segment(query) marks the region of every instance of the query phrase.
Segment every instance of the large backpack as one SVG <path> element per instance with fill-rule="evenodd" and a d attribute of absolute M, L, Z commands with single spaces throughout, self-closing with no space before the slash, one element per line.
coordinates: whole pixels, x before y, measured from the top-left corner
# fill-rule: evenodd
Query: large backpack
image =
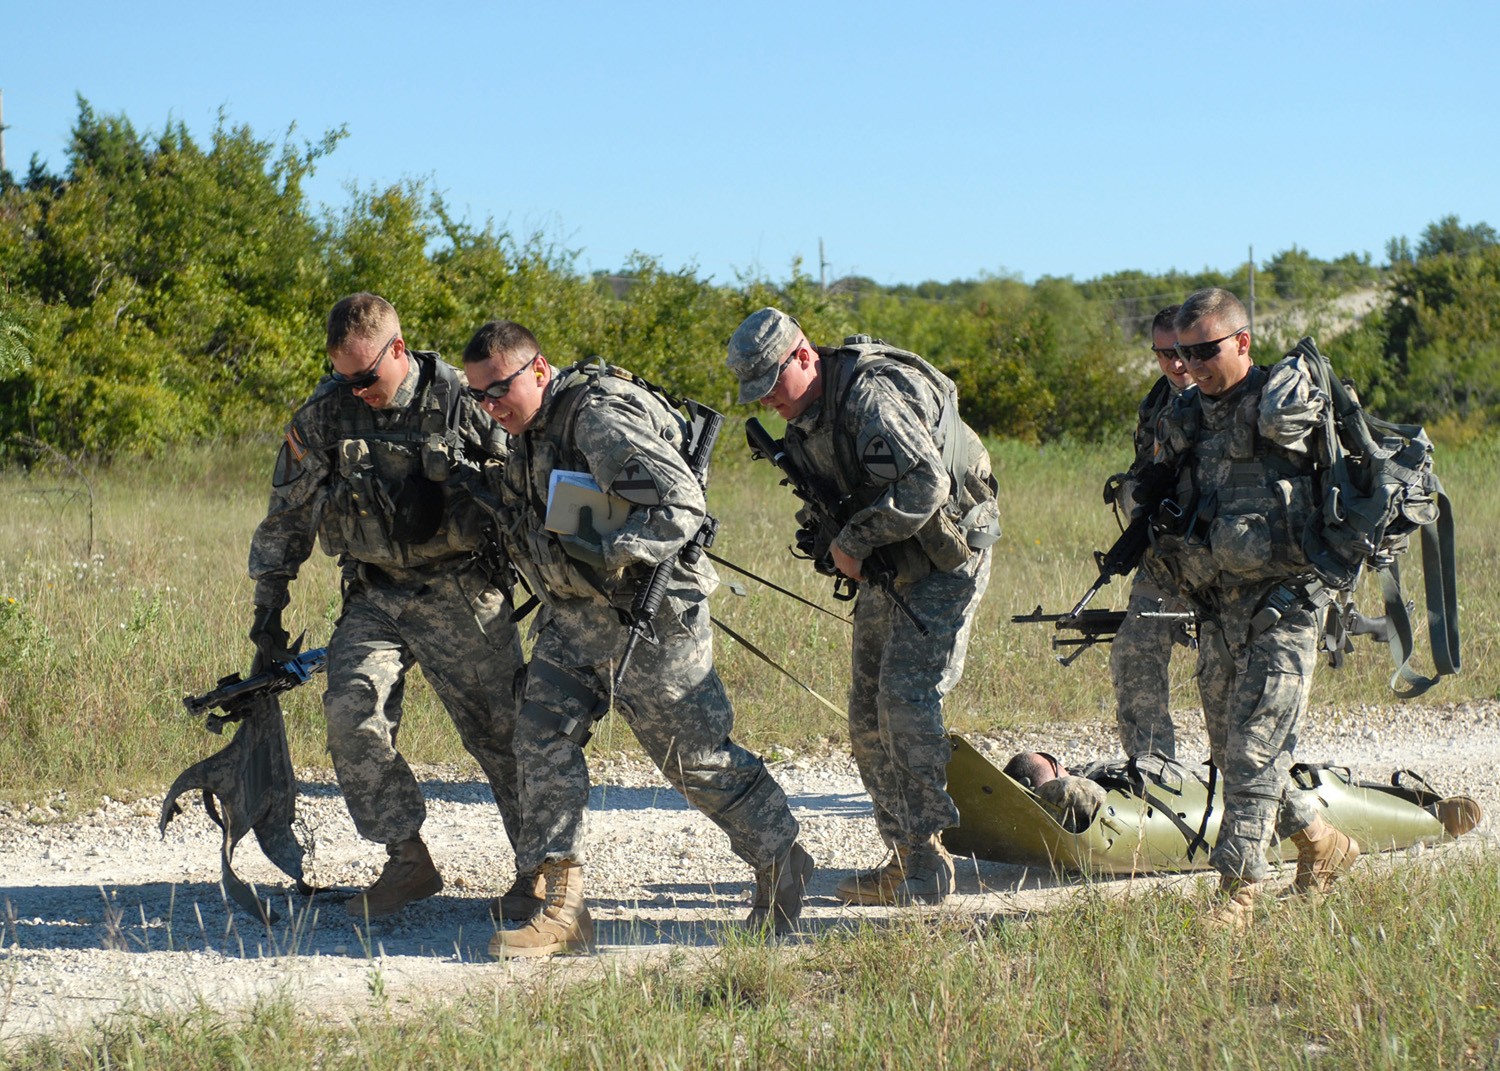
<path fill-rule="evenodd" d="M 1412 698 L 1460 668 L 1452 507 L 1433 468 L 1433 446 L 1422 426 L 1385 422 L 1366 413 L 1348 385 L 1335 376 L 1327 358 L 1305 336 L 1288 356 L 1301 358 L 1314 383 L 1332 400 L 1325 414 L 1324 456 L 1320 461 L 1322 510 L 1303 532 L 1303 551 L 1324 585 L 1352 593 L 1363 570 L 1370 569 L 1379 579 L 1386 611 L 1383 632 L 1396 668 L 1390 686 L 1403 698 Z M 1419 537 L 1423 558 L 1424 588 L 1435 677 L 1424 677 L 1411 668 L 1413 641 L 1410 609 L 1401 588 L 1399 562 L 1414 533 Z"/>

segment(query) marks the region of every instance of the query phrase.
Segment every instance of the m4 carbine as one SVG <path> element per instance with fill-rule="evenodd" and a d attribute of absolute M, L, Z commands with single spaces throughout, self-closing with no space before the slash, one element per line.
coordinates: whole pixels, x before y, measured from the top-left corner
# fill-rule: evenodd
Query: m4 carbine
<path fill-rule="evenodd" d="M 754 460 L 767 459 L 783 474 L 782 485 L 789 487 L 797 498 L 802 501 L 813 520 L 813 526 L 799 529 L 794 555 L 811 560 L 816 572 L 834 578 L 834 597 L 842 601 L 852 600 L 857 595 L 857 582 L 838 571 L 832 559 L 831 544 L 844 525 L 813 491 L 810 482 L 787 453 L 783 441 L 774 439 L 756 417 L 746 421 L 746 437 Z M 930 632 L 896 588 L 894 569 L 889 565 L 880 549 L 876 548 L 860 565 L 864 579 L 887 596 L 898 611 L 902 613 L 924 637 Z"/>
<path fill-rule="evenodd" d="M 1052 623 L 1059 632 L 1076 632 L 1077 636 L 1055 636 L 1051 642 L 1054 649 L 1075 648 L 1069 654 L 1056 656 L 1059 663 L 1065 666 L 1070 665 L 1084 650 L 1096 644 L 1112 642 L 1129 615 L 1128 611 L 1087 609 L 1077 613 L 1045 614 L 1039 604 L 1030 614 L 1012 616 L 1012 622 L 1029 624 Z M 1173 638 L 1189 647 L 1197 645 L 1189 628 L 1196 620 L 1195 613 L 1159 610 L 1141 612 L 1139 616 L 1144 618 L 1179 622 L 1179 633 Z"/>
<path fill-rule="evenodd" d="M 223 725 L 243 719 L 259 699 L 290 690 L 308 682 L 312 676 L 325 670 L 327 661 L 327 647 L 321 647 L 306 651 L 285 662 L 246 678 L 236 673 L 221 678 L 215 688 L 200 695 L 184 697 L 183 704 L 191 715 L 207 715 L 206 728 L 216 733 L 222 732 Z M 223 714 L 211 713 L 216 708 L 222 709 Z"/>
<path fill-rule="evenodd" d="M 1057 658 L 1064 665 L 1070 665 L 1087 647 L 1111 641 L 1126 618 L 1127 611 L 1088 610 L 1088 605 L 1102 588 L 1116 576 L 1127 576 L 1137 568 L 1150 544 L 1152 526 L 1179 524 L 1184 512 L 1170 497 L 1177 484 L 1177 467 L 1155 462 L 1141 470 L 1134 494 L 1140 510 L 1107 552 L 1093 552 L 1099 576 L 1072 609 L 1063 614 L 1044 614 L 1040 605 L 1030 614 L 1012 616 L 1012 623 L 1053 623 L 1057 630 L 1077 632 L 1079 637 L 1054 637 L 1053 647 L 1077 647 L 1068 657 Z M 1158 610 L 1140 616 L 1188 622 L 1195 621 L 1195 614 L 1166 612 Z"/>

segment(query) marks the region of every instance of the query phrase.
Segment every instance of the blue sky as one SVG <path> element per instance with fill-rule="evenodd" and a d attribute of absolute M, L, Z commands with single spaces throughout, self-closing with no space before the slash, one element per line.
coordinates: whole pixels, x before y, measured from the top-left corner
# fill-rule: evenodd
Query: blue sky
<path fill-rule="evenodd" d="M 831 275 L 862 274 L 884 283 L 977 277 L 982 272 L 1089 277 L 1112 271 L 1223 268 L 1297 244 L 1322 258 L 1366 250 L 1382 261 L 1386 241 L 1450 213 L 1500 226 L 1500 79 L 1494 55 L 1500 5 L 1472 3 L 814 3 L 501 3 L 208 5 L 173 1 L 135 4 L 8 4 L 0 44 L 7 166 L 22 174 L 33 153 L 60 170 L 79 95 L 149 132 L 177 119 L 206 141 L 220 111 L 265 139 L 312 139 L 343 124 L 349 133 L 308 188 L 315 199 L 337 208 L 349 189 L 424 179 L 464 217 L 580 250 L 581 269 L 615 269 L 635 250 L 728 284 L 745 274 L 785 279 L 796 256 L 815 277 L 821 238 Z"/>

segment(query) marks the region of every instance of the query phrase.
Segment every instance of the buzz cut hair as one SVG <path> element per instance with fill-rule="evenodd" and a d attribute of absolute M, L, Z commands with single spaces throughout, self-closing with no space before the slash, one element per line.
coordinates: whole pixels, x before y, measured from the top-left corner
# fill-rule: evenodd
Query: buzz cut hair
<path fill-rule="evenodd" d="M 529 348 L 534 353 L 540 353 L 540 346 L 532 332 L 520 324 L 507 320 L 492 320 L 480 327 L 470 339 L 463 351 L 463 361 L 466 365 L 478 363 L 496 357 L 505 358 Z"/>
<path fill-rule="evenodd" d="M 334 305 L 327 318 L 326 350 L 330 353 L 339 350 L 350 337 L 384 342 L 383 336 L 392 331 L 400 332 L 400 324 L 395 308 L 384 298 L 369 292 L 359 292 L 342 298 Z"/>
<path fill-rule="evenodd" d="M 1151 330 L 1153 334 L 1157 332 L 1175 332 L 1174 320 L 1182 306 L 1181 304 L 1172 304 L 1163 308 L 1156 313 L 1151 324 Z"/>
<path fill-rule="evenodd" d="M 1248 316 L 1244 306 L 1234 294 L 1223 288 L 1211 287 L 1194 291 L 1183 302 L 1174 319 L 1174 328 L 1180 333 L 1191 330 L 1206 320 L 1213 320 L 1221 327 L 1238 328 L 1242 329 L 1248 325 Z"/>

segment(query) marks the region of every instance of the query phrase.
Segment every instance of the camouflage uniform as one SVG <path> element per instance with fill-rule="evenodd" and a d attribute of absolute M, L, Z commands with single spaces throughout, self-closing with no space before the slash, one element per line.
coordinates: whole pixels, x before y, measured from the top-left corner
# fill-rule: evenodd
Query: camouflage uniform
<path fill-rule="evenodd" d="M 1148 550 L 1135 574 L 1129 594 L 1126 616 L 1111 646 L 1109 664 L 1116 700 L 1117 731 L 1126 755 L 1134 757 L 1153 753 L 1176 758 L 1175 728 L 1169 712 L 1170 686 L 1168 671 L 1173 647 L 1182 633 L 1179 622 L 1141 617 L 1143 611 L 1181 612 L 1187 608 L 1173 593 L 1171 580 L 1153 552 Z M 1127 515 L 1131 507 L 1129 492 L 1134 482 L 1130 477 L 1153 460 L 1156 424 L 1180 392 L 1164 374 L 1141 402 L 1134 436 L 1135 460 L 1120 485 L 1116 502 Z"/>
<path fill-rule="evenodd" d="M 497 488 L 506 550 L 541 606 L 516 742 L 526 820 L 518 850 L 518 870 L 565 860 L 583 862 L 584 815 L 589 791 L 588 767 L 574 726 L 588 726 L 608 705 L 614 670 L 629 633 L 621 618 L 655 563 L 672 561 L 671 583 L 654 624 L 659 643 L 639 642 L 613 703 L 669 782 L 728 835 L 733 852 L 757 869 L 769 867 L 790 850 L 799 830 L 784 794 L 759 757 L 732 741 L 733 708 L 713 665 L 708 599 L 718 580 L 706 557 L 687 565 L 679 553 L 705 522 L 705 495 L 681 453 L 685 433 L 680 419 L 658 396 L 628 379 L 593 366 L 556 370 L 531 427 L 511 442 L 512 452 Z M 603 489 L 629 503 L 624 526 L 602 535 L 602 565 L 579 560 L 543 525 L 553 470 L 588 473 Z"/>
<path fill-rule="evenodd" d="M 268 513 L 252 537 L 249 569 L 257 606 L 285 607 L 290 583 L 312 551 L 315 533 L 325 553 L 338 556 L 344 575 L 344 606 L 330 641 L 324 698 L 329 751 L 356 828 L 363 837 L 389 846 L 417 836 L 427 811 L 416 779 L 396 747 L 407 670 L 416 662 L 455 724 L 465 747 L 485 771 L 513 845 L 521 827 L 513 737 L 524 661 L 507 594 L 475 552 L 485 546 L 485 516 L 469 495 L 483 466 L 497 467 L 505 452 L 503 432 L 461 392 L 459 374 L 435 354 L 412 351 L 409 371 L 389 408 L 374 410 L 331 379 L 325 379 L 292 419 L 278 457 Z"/>
<path fill-rule="evenodd" d="M 785 441 L 789 456 L 813 484 L 812 490 L 843 524 L 831 543 L 860 561 L 878 549 L 895 573 L 895 588 L 930 633 L 924 637 L 884 591 L 869 583 L 861 584 L 855 609 L 849 713 L 851 749 L 873 803 L 878 831 L 889 846 L 917 846 L 959 820 L 945 786 L 950 750 L 941 702 L 961 677 L 974 616 L 989 580 L 990 545 L 998 531 L 995 485 L 985 447 L 957 416 L 956 398 L 914 367 L 880 355 L 881 344 L 853 343 L 818 351 L 823 363 L 824 395 L 788 425 Z M 950 477 L 950 460 L 956 456 L 960 479 Z M 838 511 L 838 502 L 855 502 L 853 511 Z M 949 425 L 943 437 L 936 434 L 942 420 Z M 798 517 L 806 526 L 812 519 L 805 510 Z M 946 456 L 943 440 L 953 437 Z"/>
<path fill-rule="evenodd" d="M 1301 533 L 1316 509 L 1313 469 L 1326 396 L 1316 388 L 1298 359 L 1288 358 L 1269 370 L 1252 366 L 1243 382 L 1217 399 L 1185 391 L 1158 427 L 1158 458 L 1181 466 L 1176 501 L 1190 505 L 1184 530 L 1156 535 L 1157 551 L 1200 616 L 1198 678 L 1213 760 L 1224 776 L 1225 812 L 1211 862 L 1227 878 L 1256 883 L 1264 878 L 1268 845 L 1310 827 L 1316 814 L 1288 780 L 1300 721 L 1307 707 L 1326 595 L 1313 578 L 1301 545 Z"/>

